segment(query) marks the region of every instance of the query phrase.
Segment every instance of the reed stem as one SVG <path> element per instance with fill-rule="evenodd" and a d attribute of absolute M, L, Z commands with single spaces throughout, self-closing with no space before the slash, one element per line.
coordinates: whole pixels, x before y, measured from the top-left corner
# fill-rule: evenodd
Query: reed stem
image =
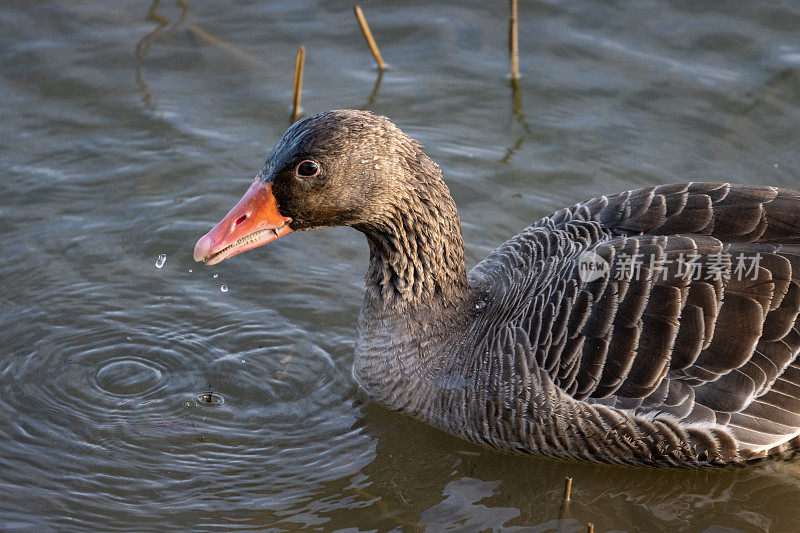
<path fill-rule="evenodd" d="M 510 0 L 511 8 L 511 14 L 509 26 L 509 39 L 510 61 L 510 75 L 512 80 L 518 80 L 520 76 L 519 71 L 518 33 L 518 11 L 517 0 Z"/>
<path fill-rule="evenodd" d="M 563 500 L 569 502 L 571 498 L 571 494 L 572 478 L 569 477 L 565 477 L 565 483 L 563 495 Z"/>
<path fill-rule="evenodd" d="M 366 39 L 372 53 L 380 70 L 385 70 L 385 64 L 380 53 L 371 31 L 368 25 L 362 10 L 359 5 L 354 5 L 354 12 L 363 33 Z"/>
<path fill-rule="evenodd" d="M 559 521 L 558 532 L 561 533 L 564 529 L 565 525 L 564 523 L 569 513 L 571 493 L 572 478 L 566 476 L 563 494 L 558 516 Z"/>
<path fill-rule="evenodd" d="M 297 121 L 300 115 L 300 110 L 303 76 L 305 52 L 305 46 L 300 46 L 297 54 L 293 86 L 294 90 L 293 103 L 293 111 L 291 121 L 292 123 Z"/>

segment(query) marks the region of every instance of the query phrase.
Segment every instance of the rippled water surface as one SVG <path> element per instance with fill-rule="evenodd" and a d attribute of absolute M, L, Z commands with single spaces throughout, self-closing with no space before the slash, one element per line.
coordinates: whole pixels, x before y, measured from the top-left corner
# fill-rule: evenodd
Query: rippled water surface
<path fill-rule="evenodd" d="M 205 268 L 191 261 L 193 243 L 237 201 L 288 122 L 294 54 L 301 43 L 307 47 L 304 111 L 370 107 L 422 141 L 442 167 L 461 211 L 470 266 L 523 227 L 562 206 L 605 192 L 693 179 L 800 186 L 800 9 L 781 2 L 521 1 L 520 12 L 521 85 L 516 100 L 507 79 L 507 2 L 365 2 L 363 6 L 390 69 L 375 88 L 377 73 L 346 2 L 80 1 L 4 1 L 0 8 L 0 349 L 0 530 L 171 531 L 234 529 L 521 529 L 582 531 L 590 520 L 598 530 L 794 530 L 800 518 L 800 481 L 785 464 L 702 472 L 615 468 L 500 455 L 461 441 L 372 404 L 359 392 L 350 373 L 354 331 L 368 251 L 361 235 L 350 229 L 297 233 L 217 266 Z M 572 505 L 559 523 L 559 505 L 564 476 L 574 477 Z"/>

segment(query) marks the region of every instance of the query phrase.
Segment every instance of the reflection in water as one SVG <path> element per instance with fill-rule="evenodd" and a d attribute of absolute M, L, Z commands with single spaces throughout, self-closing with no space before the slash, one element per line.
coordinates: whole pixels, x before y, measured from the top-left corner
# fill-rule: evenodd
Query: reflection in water
<path fill-rule="evenodd" d="M 177 20 L 170 26 L 170 19 L 157 11 L 162 0 L 153 0 L 147 11 L 146 20 L 156 23 L 156 27 L 136 43 L 135 52 L 136 63 L 135 74 L 136 83 L 143 94 L 142 99 L 146 108 L 151 111 L 156 111 L 156 107 L 151 90 L 144 76 L 143 65 L 153 42 L 166 33 L 174 31 L 183 25 L 189 14 L 191 7 L 188 0 L 176 0 L 176 4 L 180 7 L 180 14 Z M 210 44 L 224 50 L 237 59 L 248 65 L 265 71 L 269 68 L 267 64 L 233 45 L 209 33 L 196 24 L 190 24 L 188 29 L 193 35 Z"/>
<path fill-rule="evenodd" d="M 361 110 L 370 110 L 374 105 L 377 98 L 378 94 L 382 81 L 385 69 L 377 69 L 377 75 L 375 83 L 371 93 L 365 105 L 361 107 Z"/>
<path fill-rule="evenodd" d="M 230 43 L 210 34 L 196 24 L 191 24 L 188 28 L 194 35 L 210 44 L 221 48 L 240 61 L 249 66 L 257 68 L 265 71 L 271 67 L 268 64 L 261 60 L 243 51 Z"/>
<path fill-rule="evenodd" d="M 156 39 L 163 29 L 169 25 L 169 19 L 157 12 L 161 0 L 153 0 L 147 12 L 146 20 L 156 23 L 155 28 L 138 42 L 135 49 L 136 65 L 136 82 L 143 94 L 142 100 L 146 108 L 151 111 L 155 111 L 156 109 L 149 87 L 144 77 L 142 64 L 150 49 L 152 42 Z M 188 11 L 188 4 L 182 2 L 182 11 Z"/>
<path fill-rule="evenodd" d="M 413 420 L 401 419 L 377 406 L 367 405 L 365 432 L 376 440 L 375 458 L 360 471 L 365 477 L 358 482 L 370 516 L 377 524 L 380 517 L 391 517 L 398 524 L 422 526 L 438 530 L 450 524 L 459 524 L 466 530 L 509 528 L 532 526 L 569 531 L 585 531 L 587 522 L 593 522 L 598 530 L 640 530 L 643 524 L 656 520 L 665 528 L 701 530 L 716 525 L 747 530 L 791 530 L 794 515 L 776 518 L 773 510 L 782 508 L 785 498 L 793 498 L 800 488 L 800 481 L 787 468 L 788 463 L 767 461 L 755 466 L 728 469 L 690 470 L 630 468 L 556 461 L 531 457 L 503 456 L 452 438 Z M 565 513 L 562 504 L 565 477 L 573 478 L 571 502 Z M 751 507 L 753 499 L 761 502 L 760 510 Z"/>
<path fill-rule="evenodd" d="M 171 30 L 176 28 L 180 26 L 184 22 L 188 15 L 190 10 L 189 0 L 176 0 L 176 4 L 181 8 L 181 10 L 179 18 L 172 27 Z"/>
<path fill-rule="evenodd" d="M 512 138 L 514 134 L 514 124 L 517 123 L 521 125 L 524 133 L 519 135 L 509 148 L 506 150 L 505 154 L 499 161 L 505 163 L 509 162 L 514 153 L 522 147 L 526 135 L 532 135 L 532 131 L 530 126 L 525 119 L 523 111 L 522 96 L 521 96 L 519 79 L 511 79 L 510 83 L 512 91 L 512 114 L 509 123 L 509 131 Z"/>

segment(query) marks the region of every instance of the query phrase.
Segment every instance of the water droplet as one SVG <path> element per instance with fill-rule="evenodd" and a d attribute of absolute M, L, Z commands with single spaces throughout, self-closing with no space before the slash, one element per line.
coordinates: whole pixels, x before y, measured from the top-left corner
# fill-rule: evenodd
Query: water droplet
<path fill-rule="evenodd" d="M 478 301 L 475 306 L 476 311 L 477 310 L 480 310 L 484 308 L 486 304 L 484 301 Z"/>
<path fill-rule="evenodd" d="M 227 285 L 223 284 L 220 288 L 221 292 L 227 292 L 228 290 L 228 289 Z"/>
<path fill-rule="evenodd" d="M 213 273 L 213 278 L 215 278 L 215 280 L 218 276 L 219 275 L 215 273 L 214 275 Z"/>
<path fill-rule="evenodd" d="M 156 268 L 160 268 L 159 269 L 163 267 L 166 261 L 167 255 L 162 253 L 161 255 L 160 253 L 155 263 Z"/>

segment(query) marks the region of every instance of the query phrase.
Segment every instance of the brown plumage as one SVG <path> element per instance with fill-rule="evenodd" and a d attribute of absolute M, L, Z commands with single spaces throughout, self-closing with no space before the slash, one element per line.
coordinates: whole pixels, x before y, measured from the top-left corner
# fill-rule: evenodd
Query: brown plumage
<path fill-rule="evenodd" d="M 647 188 L 596 198 L 556 212 L 518 233 L 467 273 L 458 216 L 439 169 L 414 142 L 384 118 L 357 111 L 335 111 L 310 117 L 292 126 L 266 162 L 261 178 L 273 188 L 281 215 L 292 218 L 292 230 L 348 224 L 367 235 L 371 257 L 356 346 L 355 371 L 362 386 L 376 400 L 459 436 L 502 450 L 600 461 L 658 465 L 721 465 L 794 453 L 800 439 L 800 330 L 800 192 L 772 187 L 708 183 L 689 183 Z M 610 269 L 596 279 L 582 279 L 579 270 L 588 250 L 605 259 Z M 314 159 L 325 172 L 312 181 L 298 179 L 294 172 L 298 161 Z"/>

